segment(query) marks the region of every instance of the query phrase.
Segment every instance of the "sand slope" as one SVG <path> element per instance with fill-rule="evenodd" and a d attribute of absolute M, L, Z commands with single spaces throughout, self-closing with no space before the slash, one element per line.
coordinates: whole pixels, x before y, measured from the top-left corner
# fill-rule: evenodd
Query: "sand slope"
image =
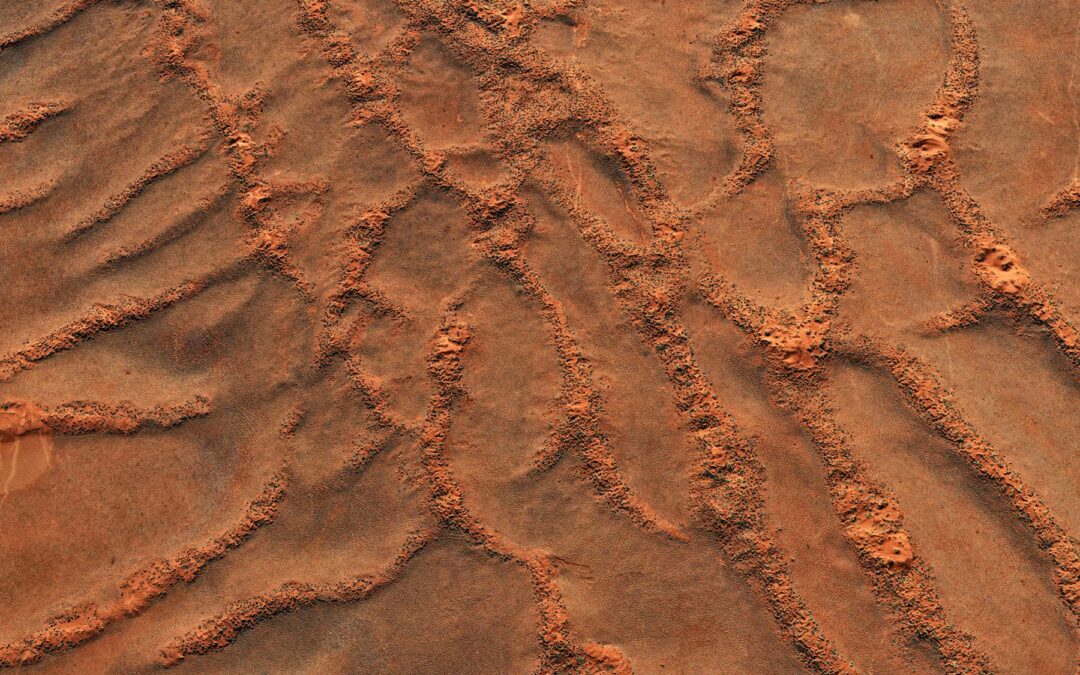
<path fill-rule="evenodd" d="M 569 673 L 1076 673 L 1080 640 L 1080 267 L 1080 5 L 1062 0 L 713 0 L 0 0 L 0 667 L 54 672 Z"/>

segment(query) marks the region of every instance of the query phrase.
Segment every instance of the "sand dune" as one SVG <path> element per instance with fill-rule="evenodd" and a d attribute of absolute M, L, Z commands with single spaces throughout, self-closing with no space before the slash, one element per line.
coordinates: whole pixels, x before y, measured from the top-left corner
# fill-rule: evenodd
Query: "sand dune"
<path fill-rule="evenodd" d="M 714 0 L 0 0 L 0 667 L 52 672 L 573 673 L 1074 673 L 1080 665 L 1080 271 L 1080 5 L 1066 0 Z"/>

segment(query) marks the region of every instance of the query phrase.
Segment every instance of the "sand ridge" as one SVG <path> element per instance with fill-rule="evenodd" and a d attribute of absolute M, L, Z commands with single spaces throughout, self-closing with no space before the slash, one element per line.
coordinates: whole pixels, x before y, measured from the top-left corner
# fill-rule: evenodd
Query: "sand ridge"
<path fill-rule="evenodd" d="M 207 212 L 220 210 L 243 229 L 222 264 L 150 295 L 103 302 L 0 356 L 0 382 L 21 394 L 0 405 L 0 446 L 32 437 L 58 443 L 98 434 L 149 438 L 233 418 L 237 391 L 262 378 L 257 400 L 273 418 L 228 426 L 262 439 L 246 450 L 250 468 L 232 468 L 226 523 L 186 546 L 174 542 L 119 581 L 111 572 L 76 601 L 79 588 L 50 603 L 66 605 L 31 632 L 0 636 L 0 664 L 73 666 L 107 640 L 137 669 L 225 664 L 239 640 L 275 640 L 275 616 L 367 601 L 391 587 L 409 583 L 412 571 L 437 545 L 461 546 L 523 579 L 531 588 L 536 672 L 634 672 L 631 636 L 583 634 L 574 621 L 580 570 L 564 555 L 503 531 L 455 469 L 454 425 L 471 396 L 465 376 L 469 353 L 487 348 L 469 317 L 491 276 L 499 277 L 536 315 L 557 368 L 557 393 L 543 410 L 522 411 L 546 420 L 547 438 L 538 448 L 493 445 L 529 468 L 513 480 L 543 485 L 569 464 L 596 502 L 665 547 L 702 546 L 747 587 L 773 625 L 754 639 L 773 641 L 774 668 L 833 673 L 867 671 L 858 655 L 842 653 L 791 572 L 791 558 L 766 515 L 765 490 L 785 490 L 767 482 L 757 440 L 739 426 L 700 363 L 682 313 L 687 297 L 696 296 L 742 335 L 769 403 L 804 433 L 825 467 L 825 492 L 853 556 L 889 617 L 909 665 L 962 673 L 998 671 L 1000 654 L 954 615 L 887 479 L 860 460 L 836 412 L 832 365 L 853 364 L 886 377 L 915 415 L 1008 508 L 1046 573 L 1054 615 L 1036 617 L 1024 630 L 1064 622 L 1075 653 L 1080 623 L 1080 550 L 1030 482 L 969 422 L 932 366 L 912 354 L 896 336 L 857 333 L 843 311 L 861 260 L 848 231 L 851 210 L 903 202 L 919 191 L 938 194 L 963 250 L 975 297 L 922 320 L 916 333 L 930 340 L 1001 318 L 1034 329 L 1078 376 L 1080 338 L 1053 285 L 1027 267 L 1005 224 L 991 221 L 964 185 L 956 136 L 980 96 L 979 38 L 964 0 L 936 1 L 950 57 L 939 89 L 893 148 L 899 179 L 876 187 L 843 191 L 786 175 L 784 216 L 807 252 L 809 275 L 799 306 L 765 305 L 726 276 L 723 264 L 693 233 L 704 213 L 727 207 L 767 172 L 780 172 L 777 144 L 765 117 L 769 30 L 797 5 L 827 4 L 796 0 L 748 0 L 718 35 L 689 82 L 723 91 L 741 148 L 739 161 L 691 208 L 677 203 L 649 143 L 594 77 L 573 61 L 546 53 L 533 38 L 541 25 L 605 20 L 582 0 L 535 3 L 506 0 L 409 0 L 379 8 L 397 17 L 396 32 L 373 51 L 358 50 L 356 36 L 368 29 L 366 11 L 342 12 L 340 0 L 268 3 L 254 11 L 289 39 L 279 73 L 239 91 L 213 40 L 246 40 L 219 30 L 230 10 L 208 0 L 157 0 L 146 7 L 145 67 L 162 87 L 176 86 L 203 117 L 189 139 L 135 167 L 134 180 L 59 226 L 54 244 L 75 252 L 88 238 L 108 238 L 116 220 L 155 187 L 170 186 L 207 163 L 223 167 L 227 180 L 208 192 L 168 195 L 192 205 L 179 219 L 94 261 L 94 274 L 105 276 L 158 261 L 163 250 L 182 249 Z M 262 349 L 241 349 L 238 363 L 211 366 L 198 391 L 177 392 L 172 402 L 144 405 L 127 399 L 32 401 L 18 388 L 24 374 L 50 359 L 79 357 L 80 347 L 156 326 L 190 303 L 248 277 L 279 292 L 274 302 L 297 307 L 296 316 L 241 304 L 205 349 L 219 349 L 240 320 L 271 332 Z M 393 535 L 396 555 L 333 582 L 275 578 L 233 554 L 252 538 L 271 538 L 295 483 L 326 497 L 382 459 L 394 462 L 403 503 L 415 495 L 423 513 Z M 614 400 L 596 334 L 611 329 L 573 306 L 564 284 L 551 283 L 533 241 L 549 216 L 577 235 L 549 245 L 582 247 L 598 263 L 607 317 L 620 317 L 643 360 L 658 373 L 682 442 L 658 443 L 655 453 L 682 452 L 688 518 L 664 517 L 637 486 L 649 457 L 625 453 L 610 428 Z M 404 162 L 413 176 L 360 207 L 342 206 L 337 177 L 273 163 L 303 141 L 288 126 L 289 87 L 327 92 L 343 105 L 348 129 L 379 129 L 401 158 L 359 156 L 366 164 Z M 2 31 L 0 58 L 46 40 L 116 7 L 86 1 L 61 4 L 26 27 Z M 81 110 L 77 97 L 22 107 L 0 121 L 0 146 L 30 142 Z M 210 568 L 250 577 L 265 590 L 182 611 L 168 608 Z M 327 406 L 343 408 L 363 420 L 357 437 L 313 446 L 307 435 Z M 50 205 L 52 187 L 19 186 L 0 198 L 0 217 L 20 217 Z M 498 167 L 484 182 L 466 179 L 453 158 L 484 156 Z M 1073 184 L 1059 191 L 1040 211 L 1043 219 L 1063 217 L 1078 204 Z M 342 232 L 330 248 L 310 250 L 312 236 L 331 222 Z M 328 382 L 341 387 L 335 401 L 314 394 Z M 452 654 L 449 668 L 469 670 L 469 654 Z M 141 622 L 154 636 L 123 643 Z M 465 616 L 485 610 L 457 597 Z M 575 528 L 581 513 L 567 510 L 564 527 Z M 312 532 L 312 548 L 334 534 Z"/>

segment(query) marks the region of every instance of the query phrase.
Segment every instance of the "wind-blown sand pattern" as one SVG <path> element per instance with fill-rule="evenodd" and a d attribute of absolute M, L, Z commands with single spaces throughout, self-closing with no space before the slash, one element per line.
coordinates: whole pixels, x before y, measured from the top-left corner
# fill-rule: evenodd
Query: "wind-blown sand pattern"
<path fill-rule="evenodd" d="M 51 0 L 0 3 L 0 309 L 0 666 L 48 672 L 723 673 L 1076 673 L 1080 667 L 1080 271 L 1080 6 L 1071 0 L 667 0 Z"/>

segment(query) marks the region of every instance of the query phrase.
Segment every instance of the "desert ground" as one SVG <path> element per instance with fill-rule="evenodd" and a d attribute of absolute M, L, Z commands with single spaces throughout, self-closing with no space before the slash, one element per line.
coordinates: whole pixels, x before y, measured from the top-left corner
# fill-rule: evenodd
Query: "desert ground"
<path fill-rule="evenodd" d="M 1055 0 L 0 0 L 0 668 L 61 673 L 1077 673 L 1080 624 L 1080 2 Z"/>

